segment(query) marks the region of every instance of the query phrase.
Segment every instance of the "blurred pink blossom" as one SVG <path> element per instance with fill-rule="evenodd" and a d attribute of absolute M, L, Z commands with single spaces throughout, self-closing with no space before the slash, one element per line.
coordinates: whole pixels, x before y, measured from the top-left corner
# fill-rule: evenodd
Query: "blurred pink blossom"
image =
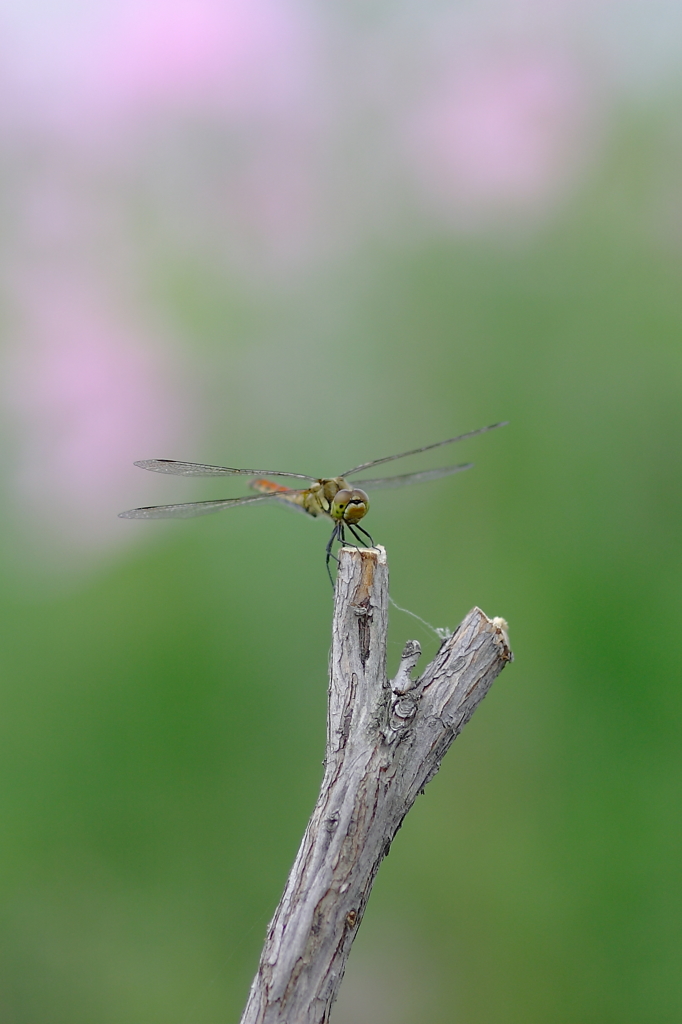
<path fill-rule="evenodd" d="M 92 0 L 66 7 L 37 1 L 0 12 L 0 117 L 10 167 L 21 168 L 15 179 L 9 179 L 19 245 L 59 249 L 50 236 L 61 230 L 74 250 L 107 252 L 106 233 L 130 230 L 131 198 L 149 214 L 145 227 L 161 236 L 151 241 L 166 252 L 173 248 L 183 260 L 190 251 L 228 272 L 262 280 L 264 269 L 288 269 L 304 259 L 314 241 L 319 185 L 316 181 L 317 141 L 325 92 L 320 80 L 322 44 L 314 11 L 299 0 Z M 67 208 L 70 224 L 60 215 Z"/>
<path fill-rule="evenodd" d="M 316 51 L 312 19 L 292 0 L 121 0 L 42 12 L 42 16 L 27 6 L 25 12 L 3 17 L 4 103 L 24 125 L 27 119 L 80 134 L 110 130 L 114 121 L 134 122 L 165 106 L 180 110 L 215 108 L 240 117 L 288 112 L 312 101 L 311 76 Z"/>
<path fill-rule="evenodd" d="M 579 66 L 562 53 L 540 51 L 479 53 L 461 60 L 453 53 L 450 65 L 436 70 L 421 104 L 416 107 L 407 121 L 406 135 L 411 161 L 426 192 L 440 204 L 465 220 L 470 215 L 476 220 L 505 210 L 525 213 L 544 210 L 572 180 L 589 144 L 587 88 Z"/>
<path fill-rule="evenodd" d="M 41 276 L 34 271 L 18 286 L 16 294 L 23 300 L 14 347 L 5 354 L 2 376 L 3 403 L 14 443 L 5 461 L 14 470 L 10 501 L 21 520 L 33 528 L 33 537 L 42 536 L 82 552 L 128 539 L 116 517 L 120 504 L 129 497 L 132 480 L 131 462 L 146 452 L 172 450 L 186 427 L 174 404 L 167 353 L 163 370 L 152 340 L 123 322 L 97 295 L 96 287 L 79 285 L 74 275 L 60 277 L 56 270 Z"/>

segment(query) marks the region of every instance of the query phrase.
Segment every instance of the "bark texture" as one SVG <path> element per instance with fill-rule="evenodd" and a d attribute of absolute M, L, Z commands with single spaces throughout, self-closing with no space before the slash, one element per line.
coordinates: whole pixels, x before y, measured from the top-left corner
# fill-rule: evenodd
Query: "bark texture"
<path fill-rule="evenodd" d="M 241 1024 L 324 1024 L 328 1019 L 379 866 L 412 803 L 438 769 L 446 751 L 506 663 L 512 659 L 503 619 L 491 619 L 474 607 L 417 680 L 410 676 L 421 652 L 417 641 L 407 642 L 396 678 L 387 681 L 385 669 L 388 614 L 388 569 L 383 548 L 362 550 L 343 548 L 336 582 L 330 674 L 325 772 L 320 794 L 268 934 Z"/>

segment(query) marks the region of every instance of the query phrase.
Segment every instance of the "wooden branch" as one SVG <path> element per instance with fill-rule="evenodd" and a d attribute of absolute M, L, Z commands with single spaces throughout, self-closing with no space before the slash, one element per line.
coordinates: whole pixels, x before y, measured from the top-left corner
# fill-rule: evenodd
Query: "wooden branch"
<path fill-rule="evenodd" d="M 474 607 L 416 682 L 410 674 L 422 651 L 416 641 L 407 642 L 395 680 L 387 681 L 385 671 L 388 612 L 388 570 L 384 548 L 362 550 L 342 548 L 335 592 L 328 712 L 327 750 L 321 791 L 269 931 L 241 1024 L 322 1024 L 327 1021 L 379 866 L 411 805 L 438 769 L 445 752 L 511 657 L 503 619 L 491 619 Z"/>

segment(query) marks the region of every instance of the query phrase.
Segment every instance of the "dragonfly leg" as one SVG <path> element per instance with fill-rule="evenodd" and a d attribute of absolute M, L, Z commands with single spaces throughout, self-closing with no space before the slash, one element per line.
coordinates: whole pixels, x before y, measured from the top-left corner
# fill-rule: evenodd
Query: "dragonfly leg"
<path fill-rule="evenodd" d="M 342 546 L 346 546 L 354 548 L 358 551 L 358 546 L 348 541 L 345 532 L 345 527 L 348 526 L 349 531 L 353 532 L 352 526 L 341 521 L 339 524 L 339 540 Z M 352 534 L 358 539 L 356 534 Z"/>
<path fill-rule="evenodd" d="M 355 531 L 358 530 L 368 538 L 372 547 L 376 546 L 373 539 L 369 533 L 357 524 L 352 525 L 348 524 L 350 530 L 356 538 L 356 539 L 361 541 L 366 548 L 367 544 L 359 537 Z"/>
<path fill-rule="evenodd" d="M 326 548 L 326 565 L 328 574 L 333 586 L 333 580 L 330 568 L 330 560 L 333 559 L 338 563 L 338 558 L 332 553 L 332 546 L 336 539 L 343 546 L 353 547 L 359 550 L 358 545 L 350 543 L 347 539 L 345 530 L 346 526 L 352 535 L 363 547 L 367 547 L 366 542 L 357 534 L 356 529 L 361 531 L 370 541 L 372 546 L 374 546 L 373 540 L 370 534 L 356 524 L 344 523 L 341 519 L 335 526 Z"/>
<path fill-rule="evenodd" d="M 361 543 L 363 547 L 367 546 L 365 542 L 359 536 L 356 532 L 354 526 L 348 523 L 348 528 L 351 533 L 355 539 Z M 355 547 L 358 551 L 359 549 L 357 544 L 349 544 L 348 546 Z"/>
<path fill-rule="evenodd" d="M 353 525 L 349 523 L 345 523 L 341 522 L 341 542 L 342 544 L 359 550 L 358 545 L 348 542 L 345 535 L 345 526 L 347 526 L 349 530 L 356 540 L 358 540 L 365 546 L 366 546 L 360 537 L 355 532 Z"/>
<path fill-rule="evenodd" d="M 332 552 L 332 546 L 339 533 L 339 527 L 343 524 L 337 523 L 334 527 L 332 534 L 326 547 L 326 567 L 332 586 L 334 586 L 334 581 L 331 573 L 330 564 L 330 559 L 334 559 L 338 564 L 338 559 Z"/>

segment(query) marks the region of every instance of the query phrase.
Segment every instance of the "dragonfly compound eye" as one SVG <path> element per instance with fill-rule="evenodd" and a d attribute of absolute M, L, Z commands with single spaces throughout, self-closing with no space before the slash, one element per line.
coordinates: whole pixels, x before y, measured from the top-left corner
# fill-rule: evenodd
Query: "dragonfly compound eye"
<path fill-rule="evenodd" d="M 369 499 L 367 493 L 360 489 L 354 489 L 350 494 L 343 516 L 344 521 L 352 524 L 356 523 L 366 515 L 369 509 Z"/>
<path fill-rule="evenodd" d="M 344 519 L 346 510 L 352 496 L 351 489 L 344 488 L 337 491 L 333 499 L 331 513 L 333 518 L 337 520 Z"/>

